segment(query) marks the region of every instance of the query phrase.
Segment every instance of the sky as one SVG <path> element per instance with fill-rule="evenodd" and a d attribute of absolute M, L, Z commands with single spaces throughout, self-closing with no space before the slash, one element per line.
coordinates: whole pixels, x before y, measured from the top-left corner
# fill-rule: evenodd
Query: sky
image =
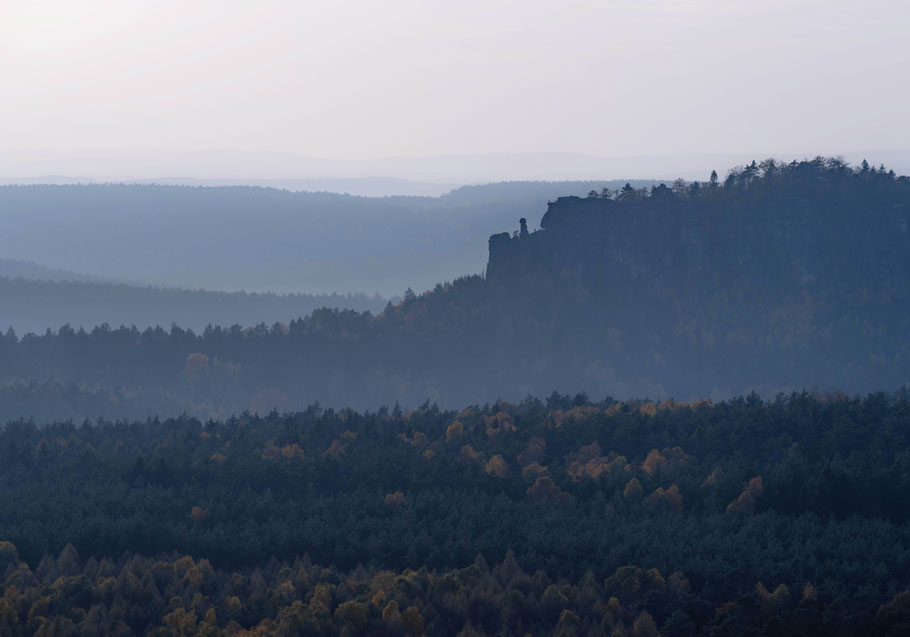
<path fill-rule="evenodd" d="M 611 157 L 754 153 L 761 156 L 796 154 L 840 154 L 869 149 L 910 149 L 910 128 L 907 124 L 910 6 L 906 0 L 603 0 L 595 2 L 519 0 L 399 1 L 200 1 L 1 0 L 0 5 L 0 155 L 59 159 L 45 167 L 78 172 L 79 153 L 94 152 L 109 158 L 139 152 L 158 156 L 158 164 L 133 169 L 143 171 L 181 170 L 184 153 L 229 150 L 252 158 L 302 156 L 335 160 L 342 167 L 385 158 L 550 153 Z M 2 174 L 16 169 L 0 162 Z"/>

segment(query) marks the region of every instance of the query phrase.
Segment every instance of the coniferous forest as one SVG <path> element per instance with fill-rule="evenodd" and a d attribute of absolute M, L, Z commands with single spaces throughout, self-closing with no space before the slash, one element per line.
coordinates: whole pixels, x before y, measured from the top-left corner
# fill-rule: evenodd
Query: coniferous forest
<path fill-rule="evenodd" d="M 335 411 L 314 405 L 302 412 L 256 416 L 247 413 L 221 421 L 188 418 L 112 423 L 8 423 L 0 437 L 0 533 L 5 585 L 0 607 L 3 634 L 461 634 L 766 635 L 905 634 L 910 627 L 908 507 L 910 403 L 906 395 L 871 394 L 865 398 L 795 394 L 764 402 L 754 395 L 722 403 L 592 401 L 585 395 L 553 394 L 544 402 L 531 398 L 448 411 L 427 404 L 415 410 Z"/>
<path fill-rule="evenodd" d="M 67 323 L 47 332 L 0 335 L 0 571 L 0 635 L 609 635 L 635 637 L 910 634 L 910 233 L 910 180 L 886 169 L 820 157 L 798 163 L 756 162 L 704 181 L 598 190 L 550 201 L 536 230 L 522 217 L 513 231 L 490 236 L 485 274 L 459 277 L 371 310 L 324 308 L 269 324 L 228 324 L 215 315 L 226 297 L 186 292 L 214 314 L 205 328 Z M 106 294 L 138 294 L 125 285 L 50 282 L 72 291 L 99 284 Z M 231 302 L 253 314 L 266 296 L 241 295 Z M 0 290 L 33 288 L 20 278 Z"/>

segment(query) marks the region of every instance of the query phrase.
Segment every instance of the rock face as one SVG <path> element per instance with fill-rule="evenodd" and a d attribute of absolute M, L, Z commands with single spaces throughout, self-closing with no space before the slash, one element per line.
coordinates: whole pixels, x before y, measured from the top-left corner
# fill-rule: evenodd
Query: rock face
<path fill-rule="evenodd" d="M 577 385 L 639 395 L 649 392 L 680 396 L 729 395 L 756 389 L 767 394 L 816 386 L 855 392 L 900 388 L 910 379 L 910 179 L 873 169 L 852 170 L 833 159 L 780 166 L 752 167 L 731 174 L 723 184 L 659 187 L 647 192 L 627 188 L 613 197 L 564 197 L 550 203 L 536 232 L 493 235 L 485 281 L 522 336 L 515 346 L 532 370 L 544 369 L 548 379 L 575 378 Z"/>
<path fill-rule="evenodd" d="M 910 201 L 871 201 L 844 207 L 827 198 L 779 197 L 731 211 L 718 202 L 675 199 L 651 201 L 652 197 L 629 203 L 597 198 L 563 197 L 550 204 L 537 233 L 514 236 L 504 233 L 490 237 L 487 277 L 491 282 L 505 282 L 516 277 L 569 271 L 591 291 L 599 289 L 640 293 L 672 289 L 701 295 L 744 285 L 765 292 L 821 290 L 828 286 L 880 290 L 910 285 Z"/>

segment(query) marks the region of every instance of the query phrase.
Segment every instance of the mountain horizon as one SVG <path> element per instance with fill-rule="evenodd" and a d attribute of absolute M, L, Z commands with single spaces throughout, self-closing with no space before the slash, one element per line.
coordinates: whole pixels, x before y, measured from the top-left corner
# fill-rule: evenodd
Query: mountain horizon
<path fill-rule="evenodd" d="M 833 154 L 828 149 L 812 152 L 700 152 L 630 155 L 595 155 L 565 152 L 515 152 L 413 156 L 391 156 L 372 159 L 342 159 L 317 157 L 295 152 L 230 149 L 111 149 L 107 150 L 38 150 L 0 151 L 0 183 L 74 183 L 81 179 L 94 182 L 157 183 L 196 185 L 266 185 L 270 182 L 289 185 L 291 190 L 324 189 L 333 192 L 346 192 L 345 185 L 358 191 L 350 194 L 440 195 L 457 186 L 512 181 L 548 181 L 654 179 L 706 179 L 710 172 L 748 163 L 758 157 L 771 157 L 786 162 Z M 903 174 L 910 173 L 910 149 L 851 149 L 840 154 L 848 163 L 857 164 L 864 160 L 875 166 L 885 164 Z M 379 182 L 372 191 L 367 187 L 370 180 Z"/>

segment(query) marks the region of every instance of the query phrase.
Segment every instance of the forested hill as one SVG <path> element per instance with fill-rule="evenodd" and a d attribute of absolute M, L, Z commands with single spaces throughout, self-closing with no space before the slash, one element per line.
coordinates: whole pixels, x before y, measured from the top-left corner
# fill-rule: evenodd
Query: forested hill
<path fill-rule="evenodd" d="M 91 329 L 102 324 L 136 326 L 141 329 L 175 324 L 201 332 L 209 324 L 237 325 L 247 326 L 262 323 L 272 324 L 307 315 L 320 308 L 337 308 L 380 313 L 388 302 L 378 295 L 356 294 L 289 294 L 226 292 L 149 287 L 87 281 L 57 280 L 35 280 L 28 277 L 0 277 L 0 325 L 21 335 L 31 332 L 41 334 L 49 328 L 55 329 L 67 324 L 77 330 L 81 328 Z M 36 274 L 44 275 L 44 269 L 35 269 Z"/>
<path fill-rule="evenodd" d="M 834 159 L 786 165 L 766 162 L 731 172 L 722 185 L 717 179 L 704 183 L 660 185 L 648 191 L 626 187 L 615 193 L 592 193 L 586 198 L 562 197 L 551 203 L 540 223 L 541 231 L 513 240 L 505 233 L 491 237 L 487 277 L 498 283 L 522 275 L 556 275 L 565 270 L 589 289 L 622 293 L 621 302 L 611 298 L 608 305 L 616 307 L 656 296 L 689 306 L 739 290 L 744 295 L 804 292 L 811 295 L 824 291 L 835 294 L 862 292 L 876 296 L 910 283 L 910 258 L 906 249 L 910 216 L 910 181 L 868 167 L 856 173 Z"/>
<path fill-rule="evenodd" d="M 491 237 L 486 284 L 531 309 L 543 303 L 560 317 L 549 324 L 575 325 L 569 337 L 581 362 L 604 361 L 619 377 L 649 379 L 669 394 L 757 388 L 765 391 L 814 385 L 857 391 L 871 389 L 870 382 L 894 388 L 910 380 L 910 346 L 908 314 L 910 307 L 910 179 L 864 164 L 855 170 L 836 159 L 819 159 L 782 165 L 770 160 L 731 171 L 723 182 L 714 174 L 707 183 L 660 185 L 647 191 L 627 187 L 606 196 L 566 197 L 551 203 L 536 233 L 499 234 Z M 564 307 L 529 299 L 535 287 L 574 290 L 574 300 Z M 542 314 L 532 309 L 528 320 L 539 321 Z"/>
<path fill-rule="evenodd" d="M 37 337 L 0 339 L 0 415 L 142 416 L 148 413 L 228 414 L 246 409 L 302 408 L 316 399 L 325 405 L 375 408 L 383 404 L 417 405 L 428 400 L 450 405 L 586 390 L 591 396 L 719 398 L 755 390 L 766 395 L 802 388 L 840 389 L 849 393 L 898 389 L 910 380 L 910 251 L 906 250 L 910 217 L 910 180 L 881 169 L 852 168 L 836 160 L 817 160 L 783 165 L 767 162 L 731 172 L 727 179 L 638 190 L 631 186 L 582 199 L 560 199 L 550 206 L 537 232 L 493 235 L 486 277 L 468 276 L 405 299 L 379 315 L 323 310 L 298 320 L 250 329 L 214 327 L 200 334 L 180 328 L 139 330 L 100 328 L 82 333 L 70 329 Z"/>

